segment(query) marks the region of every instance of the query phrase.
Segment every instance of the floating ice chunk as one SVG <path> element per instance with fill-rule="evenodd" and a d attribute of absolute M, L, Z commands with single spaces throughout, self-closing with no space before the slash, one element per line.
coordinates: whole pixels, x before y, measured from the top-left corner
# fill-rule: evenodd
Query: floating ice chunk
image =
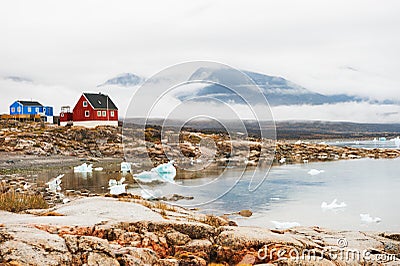
<path fill-rule="evenodd" d="M 344 208 L 348 205 L 344 202 L 342 202 L 339 204 L 337 203 L 337 199 L 335 199 L 329 204 L 325 203 L 327 202 L 322 202 L 321 207 L 322 209 L 326 210 L 330 210 L 342 208 Z"/>
<path fill-rule="evenodd" d="M 280 199 L 279 197 L 271 197 L 270 200 L 277 201 L 281 200 Z"/>
<path fill-rule="evenodd" d="M 63 201 L 64 205 L 65 204 L 70 202 L 70 199 L 66 198 L 64 198 Z"/>
<path fill-rule="evenodd" d="M 380 136 L 379 141 L 384 142 L 387 140 L 385 137 L 381 137 Z"/>
<path fill-rule="evenodd" d="M 60 175 L 46 183 L 47 186 L 48 184 L 48 190 L 51 192 L 56 193 L 56 192 L 61 190 L 61 186 L 60 186 L 62 181 L 61 180 L 63 176 L 64 178 L 64 174 L 62 174 Z"/>
<path fill-rule="evenodd" d="M 301 144 L 303 143 L 301 142 L 303 141 L 299 140 L 294 143 L 298 145 Z"/>
<path fill-rule="evenodd" d="M 109 186 L 110 194 L 114 195 L 118 195 L 121 194 L 126 193 L 126 185 L 128 184 L 122 184 L 125 182 L 125 178 L 122 178 L 118 181 L 114 179 L 110 179 L 109 182 Z"/>
<path fill-rule="evenodd" d="M 103 167 L 97 167 L 93 169 L 95 170 L 93 171 L 103 171 Z"/>
<path fill-rule="evenodd" d="M 145 171 L 139 174 L 133 176 L 137 179 L 142 182 L 151 182 L 155 181 L 168 182 L 174 183 L 174 179 L 176 175 L 176 169 L 173 165 L 173 161 L 157 166 L 149 171 Z"/>
<path fill-rule="evenodd" d="M 398 137 L 391 140 L 394 141 L 396 147 L 399 148 L 400 148 L 400 137 Z"/>
<path fill-rule="evenodd" d="M 74 172 L 77 173 L 91 173 L 93 169 L 92 170 L 93 164 L 89 164 L 89 165 L 85 163 L 82 164 L 82 165 L 75 167 L 74 168 Z"/>
<path fill-rule="evenodd" d="M 326 171 L 322 170 L 312 169 L 307 173 L 313 176 L 317 175 Z"/>
<path fill-rule="evenodd" d="M 282 164 L 284 164 L 286 162 L 286 158 L 282 157 L 284 158 L 282 158 L 278 161 Z"/>
<path fill-rule="evenodd" d="M 371 217 L 370 214 L 360 214 L 360 218 L 362 222 L 367 223 L 379 223 L 381 222 L 381 218 L 377 217 Z"/>
<path fill-rule="evenodd" d="M 296 222 L 284 222 L 272 221 L 270 222 L 274 225 L 275 229 L 286 229 L 294 227 L 300 226 L 300 224 Z"/>
<path fill-rule="evenodd" d="M 122 162 L 121 165 L 121 172 L 125 173 L 130 172 L 131 172 L 131 163 L 126 162 Z"/>

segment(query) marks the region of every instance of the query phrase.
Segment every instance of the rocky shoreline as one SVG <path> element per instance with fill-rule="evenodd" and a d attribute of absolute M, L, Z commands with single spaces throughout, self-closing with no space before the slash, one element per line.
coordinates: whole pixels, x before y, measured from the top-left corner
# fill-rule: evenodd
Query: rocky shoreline
<path fill-rule="evenodd" d="M 153 128 L 146 129 L 146 142 L 141 141 L 134 136 L 140 133 L 140 129 L 128 129 L 133 131 L 123 137 L 121 128 L 107 127 L 99 127 L 95 129 L 90 129 L 75 127 L 61 127 L 53 125 L 47 125 L 43 127 L 38 123 L 21 123 L 17 121 L 0 121 L 2 125 L 0 132 L 0 168 L 13 168 L 16 163 L 22 163 L 27 160 L 32 160 L 31 165 L 40 164 L 53 164 L 60 162 L 67 164 L 75 164 L 80 160 L 94 160 L 103 159 L 123 161 L 125 155 L 134 154 L 135 158 L 141 158 L 150 157 L 153 163 L 157 164 L 168 161 L 166 153 L 179 160 L 182 154 L 195 160 L 201 156 L 199 144 L 201 138 L 213 139 L 216 145 L 215 162 L 220 165 L 225 165 L 230 162 L 244 162 L 249 166 L 257 165 L 261 157 L 272 159 L 274 164 L 291 163 L 301 163 L 347 159 L 370 158 L 380 159 L 396 158 L 400 157 L 400 150 L 392 149 L 367 149 L 331 146 L 331 145 L 302 142 L 293 143 L 288 141 L 280 140 L 273 145 L 267 143 L 263 143 L 258 139 L 249 137 L 241 140 L 231 141 L 227 135 L 221 134 L 208 134 L 196 132 L 182 132 L 182 142 L 179 149 L 166 145 L 162 145 L 160 131 Z M 125 139 L 124 146 L 121 139 Z"/>
<path fill-rule="evenodd" d="M 78 199 L 66 205 L 53 209 L 51 215 L 38 212 L 34 214 L 15 214 L 0 212 L 0 264 L 5 265 L 212 265 L 252 265 L 256 264 L 287 265 L 398 265 L 400 256 L 400 237 L 399 233 L 336 231 L 315 227 L 300 227 L 284 230 L 271 230 L 259 228 L 230 225 L 229 221 L 213 223 L 206 217 L 191 211 L 169 205 L 162 207 L 135 197 L 126 197 L 122 199 L 116 199 L 100 197 Z M 347 252 L 351 254 L 360 251 L 360 257 L 340 257 L 340 253 Z M 293 252 L 310 255 L 310 257 L 295 257 Z M 118 215 L 117 208 L 124 208 L 125 212 Z"/>

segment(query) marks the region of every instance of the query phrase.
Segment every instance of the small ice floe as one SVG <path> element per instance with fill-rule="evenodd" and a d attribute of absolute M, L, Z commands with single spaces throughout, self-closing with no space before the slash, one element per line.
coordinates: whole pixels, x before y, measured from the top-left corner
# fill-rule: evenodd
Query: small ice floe
<path fill-rule="evenodd" d="M 97 167 L 93 169 L 95 170 L 93 171 L 103 171 L 103 167 Z"/>
<path fill-rule="evenodd" d="M 380 137 L 379 140 L 381 142 L 386 142 L 387 141 L 386 137 Z"/>
<path fill-rule="evenodd" d="M 69 203 L 70 201 L 70 199 L 66 198 L 63 199 L 63 204 Z"/>
<path fill-rule="evenodd" d="M 271 197 L 270 200 L 274 201 L 278 201 L 281 199 L 278 197 Z"/>
<path fill-rule="evenodd" d="M 361 222 L 366 223 L 379 223 L 381 222 L 381 218 L 377 217 L 371 217 L 370 214 L 360 214 L 360 216 Z"/>
<path fill-rule="evenodd" d="M 149 182 L 157 181 L 174 183 L 174 179 L 176 175 L 176 169 L 173 165 L 174 161 L 170 161 L 170 162 L 163 164 L 151 169 L 151 171 L 145 171 L 139 174 L 133 176 L 137 179 L 142 182 L 148 183 Z"/>
<path fill-rule="evenodd" d="M 126 173 L 131 172 L 131 163 L 126 162 L 122 162 L 121 165 L 121 172 Z"/>
<path fill-rule="evenodd" d="M 335 199 L 329 204 L 325 203 L 327 202 L 322 202 L 321 207 L 324 210 L 330 210 L 344 208 L 347 206 L 345 202 L 341 202 L 340 204 L 337 203 L 337 199 Z"/>
<path fill-rule="evenodd" d="M 74 172 L 77 173 L 91 173 L 93 169 L 93 164 L 89 164 L 89 166 L 87 163 L 83 163 L 82 165 L 75 167 L 74 168 Z"/>
<path fill-rule="evenodd" d="M 122 178 L 118 181 L 114 179 L 110 179 L 109 182 L 109 186 L 110 194 L 114 195 L 118 195 L 121 194 L 126 193 L 126 185 L 128 184 L 123 184 L 124 181 L 125 183 L 125 178 Z"/>
<path fill-rule="evenodd" d="M 143 198 L 147 200 L 156 199 L 162 196 L 162 191 L 158 189 L 154 190 L 154 191 L 152 190 L 142 189 L 141 192 L 142 199 Z"/>
<path fill-rule="evenodd" d="M 301 142 L 303 141 L 299 140 L 294 143 L 297 145 L 299 145 L 303 143 Z"/>
<path fill-rule="evenodd" d="M 303 162 L 304 164 L 308 164 L 309 162 L 309 160 L 304 159 Z"/>
<path fill-rule="evenodd" d="M 283 222 L 273 221 L 269 221 L 274 225 L 275 229 L 288 229 L 294 227 L 300 226 L 300 224 L 296 222 Z"/>
<path fill-rule="evenodd" d="M 278 161 L 282 164 L 284 164 L 286 162 L 286 158 L 282 157 L 284 158 L 282 158 Z"/>
<path fill-rule="evenodd" d="M 62 174 L 60 175 L 46 183 L 47 186 L 48 184 L 48 191 L 55 193 L 56 193 L 61 190 L 61 186 L 60 186 L 62 181 L 61 180 L 63 176 L 64 178 L 64 174 Z"/>
<path fill-rule="evenodd" d="M 393 140 L 390 140 L 394 142 L 396 147 L 399 148 L 400 148 L 400 137 L 399 137 L 392 139 Z"/>
<path fill-rule="evenodd" d="M 313 176 L 318 175 L 326 171 L 323 170 L 311 169 L 308 173 L 308 174 Z"/>

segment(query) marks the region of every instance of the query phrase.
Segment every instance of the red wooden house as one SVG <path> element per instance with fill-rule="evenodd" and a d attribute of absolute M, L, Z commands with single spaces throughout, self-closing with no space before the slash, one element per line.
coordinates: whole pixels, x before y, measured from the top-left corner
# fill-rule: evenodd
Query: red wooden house
<path fill-rule="evenodd" d="M 92 128 L 98 126 L 103 126 L 107 125 L 112 126 L 118 126 L 118 109 L 114 103 L 109 96 L 99 93 L 83 93 L 74 108 L 72 113 L 70 112 L 60 112 L 60 124 L 65 125 L 72 122 L 73 126 L 82 126 Z M 72 118 L 72 121 L 68 121 Z"/>

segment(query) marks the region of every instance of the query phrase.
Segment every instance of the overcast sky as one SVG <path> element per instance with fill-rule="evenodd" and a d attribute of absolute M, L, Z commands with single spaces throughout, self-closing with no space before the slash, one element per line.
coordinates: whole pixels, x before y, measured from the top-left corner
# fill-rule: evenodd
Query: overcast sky
<path fill-rule="evenodd" d="M 16 98 L 37 99 L 48 105 L 55 105 L 57 113 L 61 105 L 74 105 L 82 91 L 98 91 L 97 85 L 120 73 L 129 72 L 148 77 L 168 66 L 187 61 L 198 60 L 209 60 L 224 63 L 237 68 L 283 77 L 314 91 L 326 94 L 344 93 L 382 99 L 400 99 L 400 15 L 400 0 L 373 1 L 364 0 L 356 1 L 343 0 L 327 1 L 316 0 L 310 1 L 171 1 L 53 1 L 33 1 L 3 0 L 0 4 L 0 77 L 18 76 L 30 79 L 30 83 L 22 83 L 0 79 L 0 112 L 6 112 L 11 100 Z M 363 112 L 372 110 L 368 107 L 355 112 L 364 114 L 362 120 L 379 120 L 379 115 L 372 118 Z M 118 89 L 116 98 L 126 99 L 130 97 L 131 92 Z M 335 113 L 317 118 L 326 119 L 337 117 Z M 399 112 L 399 107 L 388 106 L 388 111 Z M 315 109 L 301 110 L 305 113 Z M 400 119 L 392 116 L 394 122 Z M 286 110 L 280 109 L 281 116 Z"/>

